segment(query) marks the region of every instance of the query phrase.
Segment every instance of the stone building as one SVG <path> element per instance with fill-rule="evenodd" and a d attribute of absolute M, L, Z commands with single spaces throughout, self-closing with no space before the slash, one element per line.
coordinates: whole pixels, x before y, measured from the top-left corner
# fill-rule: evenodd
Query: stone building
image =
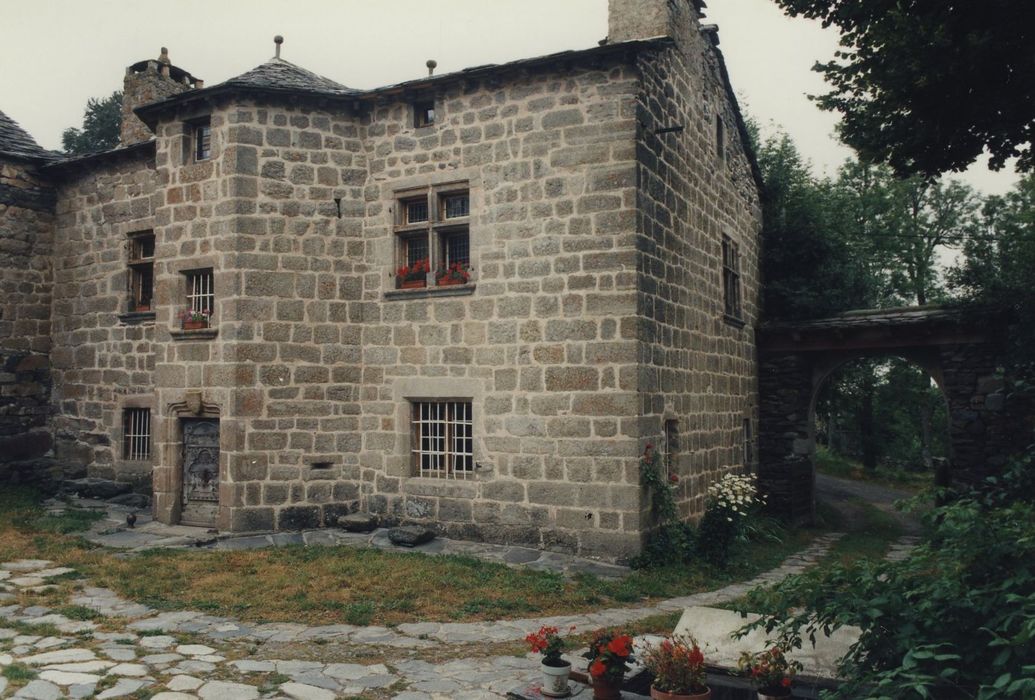
<path fill-rule="evenodd" d="M 3 433 L 29 446 L 26 459 L 50 455 L 62 470 L 129 482 L 153 493 L 156 518 L 238 531 L 319 527 L 355 509 L 433 526 L 450 535 L 621 558 L 638 551 L 647 522 L 637 463 L 647 443 L 658 443 L 678 483 L 679 505 L 688 518 L 702 512 L 706 486 L 726 472 L 749 468 L 756 450 L 757 372 L 753 329 L 758 317 L 759 184 L 713 27 L 701 25 L 700 6 L 689 0 L 610 0 L 608 39 L 598 47 L 426 77 L 373 90 L 355 90 L 295 66 L 278 55 L 248 73 L 209 87 L 162 56 L 127 68 L 122 143 L 112 151 L 71 159 L 44 152 L 8 119 L 0 123 L 3 307 L 3 406 L 21 406 L 17 428 L 0 418 Z"/>

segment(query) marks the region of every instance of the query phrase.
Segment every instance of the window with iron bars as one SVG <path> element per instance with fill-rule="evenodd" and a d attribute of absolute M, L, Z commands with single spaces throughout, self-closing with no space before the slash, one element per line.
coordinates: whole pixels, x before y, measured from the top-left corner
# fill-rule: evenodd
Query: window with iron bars
<path fill-rule="evenodd" d="M 414 401 L 411 405 L 411 450 L 413 469 L 416 475 L 424 477 L 450 478 L 463 479 L 474 473 L 472 423 L 472 403 L 467 401 L 440 400 L 436 401 Z"/>
<path fill-rule="evenodd" d="M 194 157 L 195 161 L 203 161 L 211 158 L 211 127 L 208 121 L 201 123 L 197 123 L 193 127 Z"/>
<path fill-rule="evenodd" d="M 722 244 L 722 272 L 724 303 L 724 312 L 726 316 L 738 320 L 742 318 L 740 278 L 739 246 L 728 237 L 723 235 Z"/>
<path fill-rule="evenodd" d="M 146 408 L 128 408 L 123 410 L 123 458 L 129 460 L 147 460 L 151 458 L 151 443 L 150 410 Z"/>
<path fill-rule="evenodd" d="M 212 269 L 204 269 L 186 272 L 186 306 L 189 311 L 210 316 L 214 307 L 214 277 Z"/>

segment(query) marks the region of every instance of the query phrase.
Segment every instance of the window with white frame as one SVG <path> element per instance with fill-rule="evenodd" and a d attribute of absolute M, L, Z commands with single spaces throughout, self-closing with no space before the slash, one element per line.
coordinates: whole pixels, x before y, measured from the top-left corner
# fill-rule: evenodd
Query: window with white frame
<path fill-rule="evenodd" d="M 424 477 L 453 478 L 466 478 L 474 472 L 472 404 L 468 401 L 452 400 L 435 400 L 431 401 L 412 401 L 411 406 L 411 450 L 413 470 L 416 475 Z"/>
<path fill-rule="evenodd" d="M 197 327 L 201 323 L 205 328 L 210 324 L 215 305 L 214 276 L 212 268 L 184 271 L 185 281 L 185 308 L 181 315 L 184 327 Z"/>
<path fill-rule="evenodd" d="M 126 408 L 123 412 L 123 459 L 138 461 L 151 459 L 151 441 L 150 408 Z"/>
<path fill-rule="evenodd" d="M 740 259 L 739 246 L 727 236 L 722 237 L 722 272 L 724 303 L 724 312 L 727 317 L 737 320 L 742 318 L 740 279 Z"/>
<path fill-rule="evenodd" d="M 429 283 L 439 286 L 466 284 L 470 277 L 471 253 L 469 229 L 470 207 L 469 190 L 465 183 L 423 188 L 397 194 L 395 223 L 396 243 L 396 288 L 426 287 Z"/>

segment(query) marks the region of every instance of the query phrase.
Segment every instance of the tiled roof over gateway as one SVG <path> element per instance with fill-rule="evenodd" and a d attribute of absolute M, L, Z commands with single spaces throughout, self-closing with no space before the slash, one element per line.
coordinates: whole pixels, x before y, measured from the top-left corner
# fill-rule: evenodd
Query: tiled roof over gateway
<path fill-rule="evenodd" d="M 36 143 L 34 139 L 12 119 L 0 110 L 0 154 L 23 159 L 42 160 L 50 160 L 59 156 L 44 149 Z"/>

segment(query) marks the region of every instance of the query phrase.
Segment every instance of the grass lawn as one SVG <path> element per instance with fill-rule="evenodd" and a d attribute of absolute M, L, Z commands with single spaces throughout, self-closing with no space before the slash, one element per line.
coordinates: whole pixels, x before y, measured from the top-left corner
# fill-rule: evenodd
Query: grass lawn
<path fill-rule="evenodd" d="M 927 471 L 917 472 L 879 466 L 873 471 L 867 470 L 858 462 L 830 450 L 822 446 L 817 446 L 814 459 L 817 471 L 830 476 L 874 483 L 879 485 L 910 492 L 917 492 L 934 485 L 934 473 Z"/>
<path fill-rule="evenodd" d="M 31 491 L 7 488 L 0 495 L 0 561 L 32 557 L 47 558 L 75 568 L 95 585 L 108 587 L 133 600 L 161 609 L 193 609 L 254 622 L 285 621 L 318 624 L 392 625 L 417 621 L 468 621 L 577 613 L 691 594 L 749 578 L 779 564 L 786 556 L 807 546 L 815 533 L 808 531 L 775 531 L 778 538 L 741 545 L 726 571 L 700 564 L 634 572 L 620 582 L 582 575 L 570 581 L 557 574 L 516 569 L 467 557 L 439 556 L 342 547 L 294 547 L 241 551 L 156 550 L 125 558 L 67 533 L 88 526 L 91 516 L 84 513 L 46 517 Z M 63 586 L 79 585 L 72 577 Z"/>

